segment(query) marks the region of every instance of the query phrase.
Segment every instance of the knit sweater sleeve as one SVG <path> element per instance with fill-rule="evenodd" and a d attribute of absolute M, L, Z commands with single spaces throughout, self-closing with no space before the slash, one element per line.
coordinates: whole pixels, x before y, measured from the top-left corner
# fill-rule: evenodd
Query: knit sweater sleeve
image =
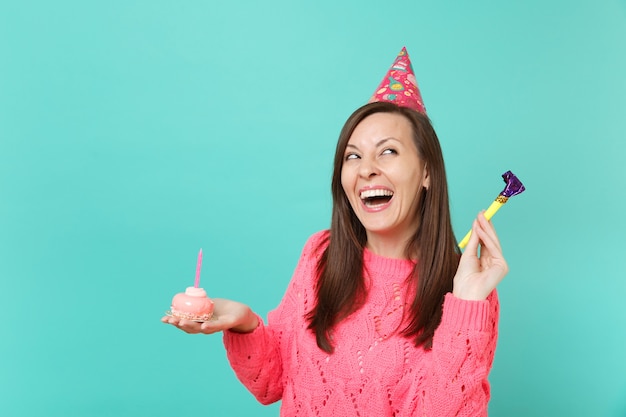
<path fill-rule="evenodd" d="M 420 392 L 415 392 L 416 385 L 407 389 L 412 392 L 405 397 L 409 402 L 407 409 L 416 410 L 409 415 L 446 416 L 487 416 L 488 403 L 490 396 L 490 386 L 487 378 L 493 362 L 498 332 L 499 306 L 496 290 L 484 301 L 472 301 L 462 300 L 449 293 L 445 297 L 441 322 L 434 334 L 431 355 L 426 374 L 426 381 L 421 381 Z"/>
<path fill-rule="evenodd" d="M 307 241 L 290 283 L 278 307 L 269 313 L 267 325 L 259 316 L 259 326 L 251 333 L 242 334 L 229 331 L 224 332 L 223 340 L 230 364 L 238 378 L 261 404 L 269 404 L 282 399 L 285 379 L 287 377 L 284 360 L 290 353 L 294 329 L 298 330 L 306 326 L 304 317 L 308 307 L 302 294 L 310 287 L 315 273 L 318 251 L 320 244 L 328 234 L 324 232 L 318 232 Z"/>

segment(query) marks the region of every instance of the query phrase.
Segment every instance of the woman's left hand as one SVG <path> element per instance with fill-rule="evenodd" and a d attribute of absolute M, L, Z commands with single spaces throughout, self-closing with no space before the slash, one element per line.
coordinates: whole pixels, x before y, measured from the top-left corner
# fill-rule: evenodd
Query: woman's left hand
<path fill-rule="evenodd" d="M 508 265 L 502 254 L 500 243 L 493 225 L 484 216 L 482 211 L 473 222 L 471 236 L 465 250 L 460 259 L 459 265 L 453 282 L 453 293 L 457 298 L 469 300 L 484 300 L 496 287 L 508 272 Z"/>

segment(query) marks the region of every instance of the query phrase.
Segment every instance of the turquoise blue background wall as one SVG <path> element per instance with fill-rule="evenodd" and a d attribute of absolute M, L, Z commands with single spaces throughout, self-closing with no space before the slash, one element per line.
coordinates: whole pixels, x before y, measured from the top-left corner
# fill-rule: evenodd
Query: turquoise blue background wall
<path fill-rule="evenodd" d="M 442 142 L 448 170 L 456 234 L 462 237 L 478 210 L 485 208 L 504 186 L 500 175 L 509 168 L 526 183 L 527 192 L 511 200 L 494 218 L 512 271 L 499 288 L 502 305 L 499 343 L 491 378 L 490 416 L 626 416 L 626 223 L 624 219 L 626 168 L 626 4 L 625 0 L 482 1 L 399 1 L 391 3 L 356 1 L 116 1 L 59 1 L 0 1 L 0 309 L 0 415 L 8 417 L 63 416 L 277 416 L 278 406 L 261 407 L 240 385 L 227 364 L 220 336 L 189 336 L 159 322 L 173 295 L 193 283 L 197 250 L 204 248 L 202 283 L 211 295 L 246 301 L 263 316 L 279 302 L 307 236 L 329 225 L 331 160 L 339 130 L 350 113 L 367 100 L 402 46 L 408 47 L 429 114 Z"/>

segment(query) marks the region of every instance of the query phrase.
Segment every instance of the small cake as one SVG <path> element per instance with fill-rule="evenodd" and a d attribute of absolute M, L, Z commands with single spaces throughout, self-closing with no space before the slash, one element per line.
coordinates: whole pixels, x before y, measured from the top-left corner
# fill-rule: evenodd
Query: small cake
<path fill-rule="evenodd" d="M 179 293 L 174 296 L 172 300 L 171 311 L 171 316 L 183 319 L 197 321 L 209 321 L 213 315 L 214 305 L 213 301 L 209 298 L 203 288 L 191 287 L 187 287 L 185 293 Z"/>

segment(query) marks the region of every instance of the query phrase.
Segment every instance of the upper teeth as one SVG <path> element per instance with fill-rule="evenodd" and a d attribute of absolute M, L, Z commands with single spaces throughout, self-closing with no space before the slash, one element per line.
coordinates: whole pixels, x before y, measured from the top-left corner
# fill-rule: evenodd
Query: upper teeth
<path fill-rule="evenodd" d="M 360 194 L 360 198 L 362 199 L 375 197 L 388 196 L 392 196 L 393 192 L 389 190 L 385 189 L 372 189 L 370 190 L 362 191 Z"/>

